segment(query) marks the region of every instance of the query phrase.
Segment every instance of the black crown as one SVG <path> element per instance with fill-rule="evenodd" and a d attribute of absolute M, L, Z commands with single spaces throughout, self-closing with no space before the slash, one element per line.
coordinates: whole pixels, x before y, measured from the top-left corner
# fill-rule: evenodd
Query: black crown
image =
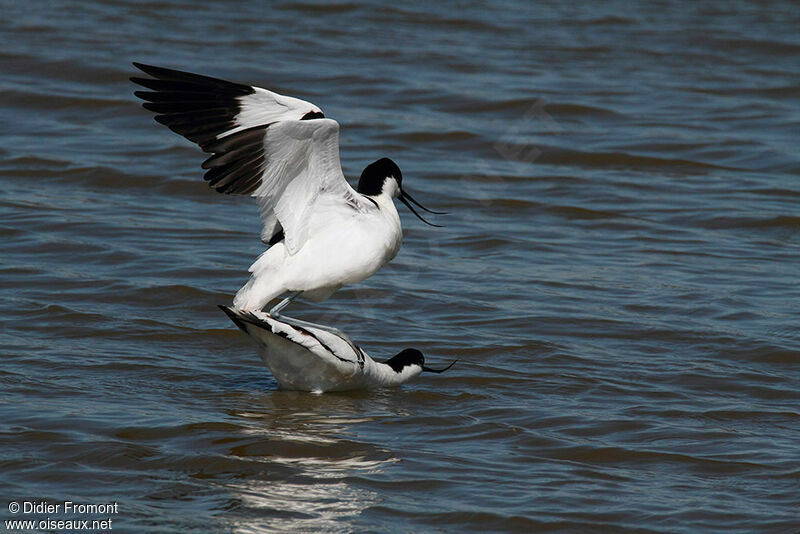
<path fill-rule="evenodd" d="M 357 191 L 365 195 L 371 196 L 375 196 L 381 193 L 385 179 L 389 177 L 395 178 L 399 185 L 402 185 L 402 174 L 399 168 L 395 162 L 388 158 L 382 158 L 367 166 L 363 171 L 359 180 Z"/>

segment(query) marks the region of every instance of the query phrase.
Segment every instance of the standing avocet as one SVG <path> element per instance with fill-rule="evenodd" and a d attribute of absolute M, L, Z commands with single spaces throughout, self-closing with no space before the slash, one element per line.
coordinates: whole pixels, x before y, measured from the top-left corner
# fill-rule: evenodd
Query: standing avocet
<path fill-rule="evenodd" d="M 441 373 L 450 368 L 455 362 L 442 369 L 433 369 L 425 366 L 423 354 L 417 349 L 407 348 L 385 362 L 376 362 L 359 347 L 331 332 L 313 327 L 297 327 L 284 320 L 278 320 L 263 312 L 238 310 L 230 307 L 220 306 L 236 325 L 253 339 L 259 346 L 262 359 L 272 372 L 281 389 L 308 391 L 317 393 L 398 386 L 417 376 L 423 371 Z"/>
<path fill-rule="evenodd" d="M 422 221 L 433 226 L 415 211 L 411 203 L 431 213 L 403 190 L 401 169 L 389 158 L 379 159 L 365 168 L 355 191 L 347 182 L 340 166 L 337 122 L 324 117 L 320 108 L 308 102 L 255 87 L 170 69 L 133 63 L 152 78 L 133 77 L 132 81 L 149 89 L 134 94 L 146 101 L 142 106 L 157 114 L 155 120 L 194 142 L 211 155 L 202 164 L 208 184 L 220 193 L 249 195 L 257 198 L 263 225 L 261 239 L 269 247 L 250 267 L 251 279 L 236 293 L 234 307 L 248 311 L 262 310 L 274 297 L 289 295 L 269 311 L 271 316 L 280 320 L 280 311 L 297 297 L 319 302 L 329 297 L 342 286 L 357 283 L 372 275 L 397 254 L 403 240 L 400 219 L 392 200 L 396 196 Z M 318 326 L 338 334 L 338 330 L 282 316 L 283 320 L 299 326 Z"/>

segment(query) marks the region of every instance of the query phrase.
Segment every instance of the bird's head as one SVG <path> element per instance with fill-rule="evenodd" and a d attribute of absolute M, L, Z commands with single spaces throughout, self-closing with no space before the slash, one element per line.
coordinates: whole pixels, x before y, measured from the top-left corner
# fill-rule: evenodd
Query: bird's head
<path fill-rule="evenodd" d="M 424 371 L 428 372 L 441 373 L 452 367 L 455 361 L 446 367 L 441 369 L 435 369 L 425 366 L 424 356 L 419 350 L 412 348 L 407 348 L 384 363 L 393 369 L 396 373 L 401 374 L 407 373 L 414 376 Z"/>
<path fill-rule="evenodd" d="M 426 221 L 412 206 L 411 203 L 430 213 L 439 214 L 444 214 L 444 212 L 437 212 L 427 209 L 405 192 L 402 186 L 402 172 L 395 162 L 388 158 L 382 158 L 367 166 L 362 173 L 356 191 L 367 196 L 374 196 L 387 195 L 391 198 L 397 197 L 421 220 L 425 223 L 432 226 L 440 226 Z"/>

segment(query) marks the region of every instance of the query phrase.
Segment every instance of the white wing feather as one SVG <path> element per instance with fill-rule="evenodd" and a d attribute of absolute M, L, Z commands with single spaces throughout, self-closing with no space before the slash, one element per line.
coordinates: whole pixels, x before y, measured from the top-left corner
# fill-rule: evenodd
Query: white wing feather
<path fill-rule="evenodd" d="M 258 87 L 252 87 L 254 93 L 238 98 L 240 110 L 234 119 L 235 127 L 218 135 L 218 139 L 248 128 L 274 123 L 279 121 L 300 120 L 308 113 L 322 113 L 320 108 L 309 102 L 297 98 L 286 96 Z"/>
<path fill-rule="evenodd" d="M 274 233 L 274 220 L 278 221 L 283 229 L 287 248 L 290 254 L 295 254 L 308 239 L 308 222 L 320 195 L 330 195 L 358 210 L 363 208 L 355 192 L 343 177 L 339 157 L 338 136 L 339 124 L 329 118 L 302 121 L 285 121 L 276 123 L 267 128 L 264 143 L 267 153 L 261 186 L 252 194 L 257 198 L 264 227 L 261 238 L 267 241 Z"/>
<path fill-rule="evenodd" d="M 227 194 L 247 194 L 257 198 L 263 226 L 262 241 L 271 242 L 282 231 L 288 251 L 293 254 L 300 250 L 308 238 L 307 222 L 320 199 L 325 197 L 326 202 L 339 202 L 356 212 L 365 212 L 374 208 L 347 183 L 340 166 L 337 122 L 323 117 L 322 111 L 312 103 L 259 88 L 195 74 L 136 63 L 137 67 L 154 78 L 131 78 L 154 92 L 137 91 L 136 95 L 147 101 L 143 106 L 157 113 L 156 120 L 199 145 L 205 151 L 214 154 L 203 163 L 203 168 L 209 169 L 204 177 L 214 189 Z"/>

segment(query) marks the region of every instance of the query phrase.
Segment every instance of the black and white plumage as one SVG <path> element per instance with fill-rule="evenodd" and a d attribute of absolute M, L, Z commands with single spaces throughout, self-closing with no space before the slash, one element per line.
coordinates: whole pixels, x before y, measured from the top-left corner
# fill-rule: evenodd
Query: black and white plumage
<path fill-rule="evenodd" d="M 424 371 L 440 373 L 450 368 L 455 362 L 443 369 L 432 369 L 426 366 L 421 352 L 412 348 L 405 349 L 385 362 L 376 362 L 359 347 L 328 331 L 312 327 L 297 327 L 259 311 L 245 311 L 223 306 L 219 306 L 236 325 L 258 343 L 260 356 L 275 377 L 281 389 L 315 392 L 340 391 L 398 386 L 414 378 Z"/>
<path fill-rule="evenodd" d="M 258 201 L 263 226 L 261 239 L 269 247 L 250 267 L 251 277 L 234 298 L 234 307 L 245 310 L 260 310 L 276 297 L 289 292 L 290 297 L 270 312 L 277 318 L 279 309 L 298 296 L 314 301 L 324 300 L 342 286 L 356 283 L 370 276 L 397 254 L 403 240 L 400 220 L 392 199 L 397 196 L 421 219 L 409 202 L 426 210 L 402 189 L 402 172 L 392 160 L 383 158 L 366 167 L 355 190 L 346 182 L 339 160 L 339 125 L 314 104 L 259 88 L 175 70 L 134 63 L 151 78 L 133 77 L 132 81 L 148 89 L 134 94 L 146 101 L 142 106 L 158 115 L 154 119 L 199 145 L 209 156 L 202 164 L 208 184 L 220 193 L 251 195 Z"/>

